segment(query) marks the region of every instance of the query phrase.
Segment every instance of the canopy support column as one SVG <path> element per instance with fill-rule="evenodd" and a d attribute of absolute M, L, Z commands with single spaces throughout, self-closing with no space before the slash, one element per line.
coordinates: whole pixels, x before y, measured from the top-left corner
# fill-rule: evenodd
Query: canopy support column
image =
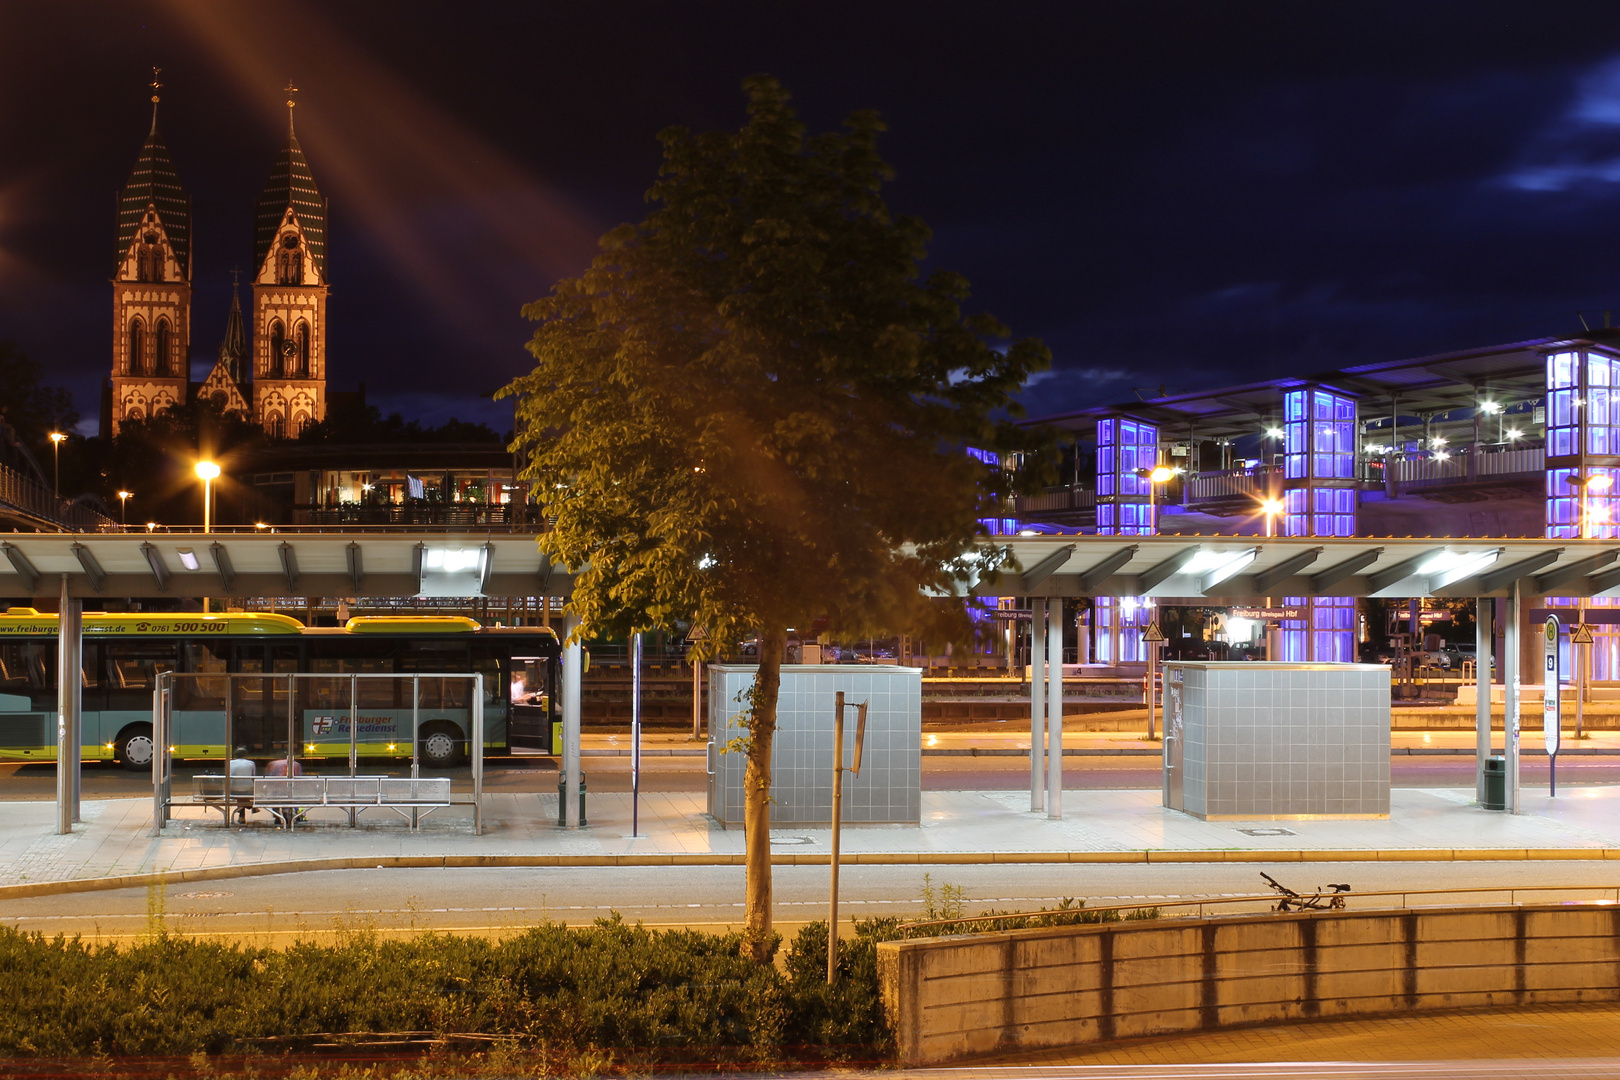
<path fill-rule="evenodd" d="M 81 821 L 82 689 L 82 601 L 70 596 L 68 574 L 61 577 L 58 632 L 57 667 L 58 696 L 57 755 L 57 830 L 59 834 L 71 833 L 73 824 Z"/>
<path fill-rule="evenodd" d="M 1483 805 L 1485 797 L 1485 764 L 1492 747 L 1492 661 L 1494 600 L 1479 597 L 1476 601 L 1476 632 L 1475 655 L 1476 699 L 1476 798 Z"/>
<path fill-rule="evenodd" d="M 1519 585 L 1516 581 L 1507 600 L 1503 627 L 1504 691 L 1504 734 L 1506 778 L 1505 787 L 1505 810 L 1513 815 L 1519 813 L 1519 737 L 1521 662 L 1520 649 L 1522 604 Z"/>
<path fill-rule="evenodd" d="M 1046 601 L 1038 598 L 1031 598 L 1030 642 L 1030 709 L 1031 739 L 1030 743 L 1031 795 L 1030 807 L 1032 812 L 1044 810 L 1045 768 L 1044 742 L 1045 734 L 1044 682 L 1046 629 L 1045 625 Z"/>
<path fill-rule="evenodd" d="M 564 627 L 562 706 L 562 767 L 565 781 L 563 814 L 558 816 L 570 828 L 580 827 L 579 803 L 581 756 L 581 694 L 583 667 L 583 644 L 574 638 L 579 622 L 577 616 L 565 610 Z"/>
<path fill-rule="evenodd" d="M 1063 765 L 1063 678 L 1064 601 L 1056 596 L 1048 601 L 1047 620 L 1047 683 L 1046 692 L 1047 718 L 1047 812 L 1050 819 L 1062 819 Z"/>

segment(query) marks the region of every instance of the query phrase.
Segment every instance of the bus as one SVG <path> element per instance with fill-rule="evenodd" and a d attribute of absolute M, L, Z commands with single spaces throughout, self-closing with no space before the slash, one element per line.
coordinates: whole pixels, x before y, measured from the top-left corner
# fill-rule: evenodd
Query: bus
<path fill-rule="evenodd" d="M 472 680 L 431 676 L 483 674 L 486 754 L 522 748 L 560 754 L 559 642 L 549 627 L 484 627 L 471 618 L 444 616 L 364 616 L 332 628 L 307 627 L 290 616 L 264 613 L 136 614 L 86 612 L 82 618 L 82 759 L 114 762 L 136 772 L 151 769 L 153 693 L 159 673 L 176 672 L 199 677 L 173 679 L 174 758 L 222 760 L 240 746 L 251 757 L 284 757 L 292 713 L 300 741 L 297 758 L 348 757 L 350 716 L 355 715 L 359 755 L 410 759 L 413 715 L 419 720 L 418 761 L 441 769 L 465 761 L 472 724 Z M 54 761 L 56 756 L 58 616 L 13 606 L 0 616 L 0 761 Z M 232 747 L 224 744 L 226 700 L 232 709 Z M 350 673 L 389 674 L 419 677 L 349 680 Z M 276 679 L 286 673 L 328 674 L 331 678 Z"/>

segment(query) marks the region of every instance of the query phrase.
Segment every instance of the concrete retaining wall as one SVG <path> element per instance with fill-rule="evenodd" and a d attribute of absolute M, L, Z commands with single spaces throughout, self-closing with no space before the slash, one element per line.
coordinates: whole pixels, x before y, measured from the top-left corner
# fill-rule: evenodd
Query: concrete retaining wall
<path fill-rule="evenodd" d="M 976 1055 L 1276 1021 L 1441 1008 L 1620 999 L 1620 908 L 1552 905 L 1240 916 L 1067 927 L 883 943 L 877 949 L 883 999 L 902 1065 L 938 1063 Z"/>

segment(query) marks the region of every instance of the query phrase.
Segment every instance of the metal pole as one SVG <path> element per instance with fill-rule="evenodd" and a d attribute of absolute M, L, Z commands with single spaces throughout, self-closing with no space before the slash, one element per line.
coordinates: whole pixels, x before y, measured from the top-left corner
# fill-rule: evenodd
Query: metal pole
<path fill-rule="evenodd" d="M 474 677 L 473 723 L 475 747 L 472 755 L 475 819 L 475 835 L 483 835 L 482 814 L 482 790 L 484 770 L 485 724 L 485 708 L 484 677 L 482 673 L 476 673 Z"/>
<path fill-rule="evenodd" d="M 697 739 L 701 737 L 702 690 L 702 662 L 693 656 L 690 661 L 692 668 L 692 739 Z"/>
<path fill-rule="evenodd" d="M 1045 600 L 1031 599 L 1030 691 L 1031 713 L 1030 766 L 1031 770 L 1030 793 L 1031 811 L 1040 812 L 1044 807 L 1045 775 L 1045 710 L 1044 697 L 1045 675 Z"/>
<path fill-rule="evenodd" d="M 78 602 L 69 596 L 69 575 L 63 574 L 60 583 L 57 652 L 58 716 L 56 747 L 57 833 L 71 834 L 73 822 L 80 820 L 78 803 L 77 762 L 80 739 L 77 714 L 81 691 L 78 659 L 80 642 L 73 614 Z"/>
<path fill-rule="evenodd" d="M 1494 601 L 1488 598 L 1476 598 L 1475 677 L 1476 683 L 1476 800 L 1483 804 L 1485 797 L 1485 763 L 1491 753 L 1492 737 L 1492 699 L 1493 677 L 1492 651 L 1494 643 L 1493 627 Z"/>
<path fill-rule="evenodd" d="M 1148 719 L 1147 740 L 1151 742 L 1155 739 L 1157 694 L 1156 689 L 1156 671 L 1159 645 L 1155 642 L 1145 642 L 1147 652 L 1146 691 Z"/>
<path fill-rule="evenodd" d="M 643 638 L 641 632 L 632 634 L 630 660 L 632 668 L 632 731 L 631 758 L 632 802 L 632 839 L 638 835 L 639 783 L 641 741 L 641 675 Z"/>
<path fill-rule="evenodd" d="M 838 894 L 841 823 L 842 778 L 845 696 L 840 690 L 835 697 L 833 785 L 831 819 L 830 898 L 827 953 L 827 982 L 829 986 L 835 984 L 838 931 Z"/>
<path fill-rule="evenodd" d="M 349 690 L 350 702 L 350 740 L 349 756 L 350 777 L 355 776 L 357 771 L 358 724 L 358 674 L 351 674 L 351 681 Z M 349 813 L 351 827 L 356 827 L 358 811 L 351 807 Z"/>
<path fill-rule="evenodd" d="M 419 770 L 420 675 L 412 675 L 412 720 L 411 761 L 411 779 L 418 779 L 420 775 Z M 413 830 L 419 823 L 419 810 L 413 807 L 411 822 Z"/>
<path fill-rule="evenodd" d="M 1051 598 L 1048 602 L 1047 650 L 1048 680 L 1046 697 L 1047 713 L 1047 812 L 1050 819 L 1062 818 L 1063 766 L 1063 683 L 1062 678 L 1063 616 L 1064 604 L 1062 598 Z"/>
<path fill-rule="evenodd" d="M 1520 713 L 1520 635 L 1521 605 L 1520 586 L 1516 581 L 1506 603 L 1503 631 L 1505 711 L 1504 716 L 1504 736 L 1506 777 L 1505 790 L 1505 810 L 1516 815 L 1519 809 L 1519 735 Z"/>
<path fill-rule="evenodd" d="M 72 597 L 66 606 L 64 616 L 70 627 L 66 640 L 68 653 L 67 666 L 69 673 L 70 736 L 68 745 L 70 766 L 69 773 L 71 815 L 73 823 L 80 823 L 82 810 L 83 690 L 82 668 L 83 664 L 82 600 Z"/>
<path fill-rule="evenodd" d="M 153 800 L 153 837 L 159 837 L 164 823 L 166 801 L 162 781 L 163 773 L 161 764 L 165 757 L 165 746 L 162 718 L 162 706 L 163 690 L 168 673 L 159 673 L 153 691 L 152 712 L 153 750 L 152 762 Z"/>
<path fill-rule="evenodd" d="M 293 776 L 296 760 L 295 754 L 296 744 L 296 675 L 290 672 L 288 678 L 287 748 L 285 758 L 286 769 L 284 774 L 289 777 Z"/>
<path fill-rule="evenodd" d="M 562 705 L 563 709 L 563 756 L 562 765 L 565 782 L 564 793 L 565 805 L 559 818 L 570 828 L 579 827 L 578 799 L 579 795 L 581 750 L 581 691 L 583 660 L 582 644 L 573 637 L 579 625 L 578 617 L 565 609 L 564 629 Z"/>

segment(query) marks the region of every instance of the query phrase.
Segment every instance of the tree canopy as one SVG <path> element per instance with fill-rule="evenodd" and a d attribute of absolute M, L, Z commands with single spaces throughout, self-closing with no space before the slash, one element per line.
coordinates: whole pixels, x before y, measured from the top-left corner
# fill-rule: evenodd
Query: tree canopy
<path fill-rule="evenodd" d="M 1002 452 L 1034 449 L 1043 435 L 1021 425 L 1012 394 L 1050 359 L 1041 342 L 1016 339 L 989 314 L 963 312 L 969 284 L 952 272 L 921 273 L 930 232 L 918 218 L 892 215 L 881 194 L 892 173 L 876 149 L 882 122 L 871 112 L 854 113 L 839 132 L 809 136 L 775 79 L 747 79 L 748 122 L 736 132 L 663 131 L 663 159 L 645 220 L 610 231 L 590 268 L 524 309 L 538 324 L 529 346 L 537 366 L 500 393 L 518 396 L 516 443 L 557 527 L 539 540 L 553 560 L 579 569 L 570 608 L 589 632 L 620 635 L 692 620 L 705 629 L 710 652 L 758 635 L 761 663 L 749 721 L 749 920 L 759 943 L 769 934 L 767 791 L 778 673 L 786 629 L 824 618 L 834 638 L 966 624 L 961 607 L 928 599 L 957 583 L 981 517 L 997 516 L 1008 476 L 965 452 L 970 447 Z"/>

